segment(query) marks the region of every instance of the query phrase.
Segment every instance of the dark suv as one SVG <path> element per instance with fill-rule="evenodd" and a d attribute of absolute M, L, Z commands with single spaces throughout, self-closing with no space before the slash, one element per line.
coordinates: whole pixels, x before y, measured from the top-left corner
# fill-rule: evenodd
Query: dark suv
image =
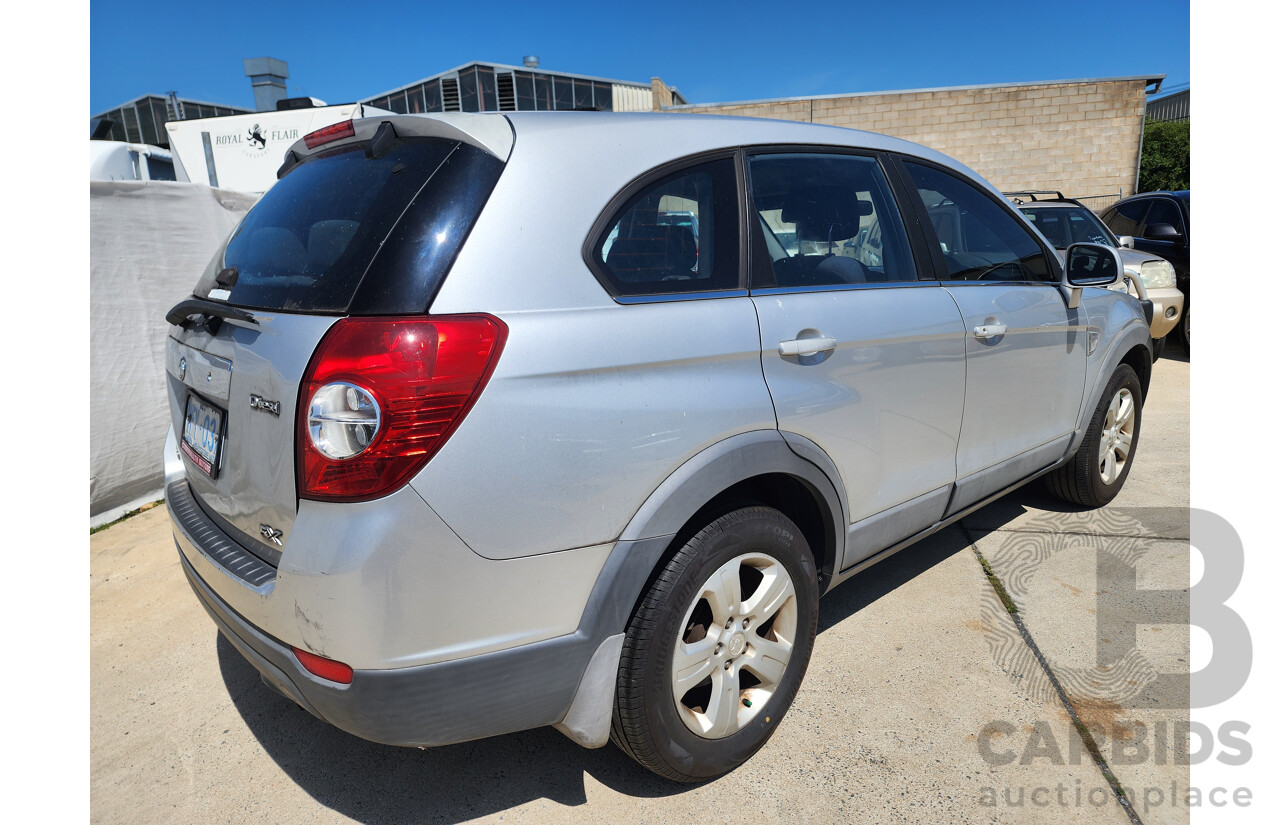
<path fill-rule="evenodd" d="M 1157 254 L 1171 262 L 1175 268 L 1177 288 L 1183 293 L 1185 301 L 1182 321 L 1173 333 L 1189 349 L 1189 325 L 1191 303 L 1189 254 L 1190 190 L 1149 192 L 1122 199 L 1102 214 L 1102 219 L 1117 236 L 1133 236 L 1135 248 Z"/>

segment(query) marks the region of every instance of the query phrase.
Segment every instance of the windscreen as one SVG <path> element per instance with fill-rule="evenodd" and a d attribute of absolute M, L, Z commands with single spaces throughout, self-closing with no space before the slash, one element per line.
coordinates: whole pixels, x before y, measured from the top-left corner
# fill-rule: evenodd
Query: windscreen
<path fill-rule="evenodd" d="M 236 306 L 297 312 L 344 313 L 375 303 L 377 312 L 423 312 L 497 179 L 503 164 L 483 151 L 457 141 L 434 138 L 399 139 L 376 158 L 367 151 L 367 143 L 344 146 L 299 163 L 265 193 L 214 258 L 196 288 L 196 296 L 224 300 Z M 414 254 L 411 267 L 376 266 L 378 257 L 399 258 L 404 239 L 433 238 L 430 254 Z"/>
<path fill-rule="evenodd" d="M 1075 243 L 1095 243 L 1113 247 L 1117 245 L 1099 218 L 1085 208 L 1043 207 L 1019 207 L 1027 217 L 1055 248 L 1064 249 Z"/>

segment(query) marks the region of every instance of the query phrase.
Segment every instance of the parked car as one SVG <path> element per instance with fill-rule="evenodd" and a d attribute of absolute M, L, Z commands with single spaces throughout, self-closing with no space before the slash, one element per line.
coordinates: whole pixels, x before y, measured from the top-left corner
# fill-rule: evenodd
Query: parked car
<path fill-rule="evenodd" d="M 1153 308 L 1150 326 L 1156 359 L 1162 353 L 1166 337 L 1176 326 L 1182 316 L 1184 296 L 1176 286 L 1173 265 L 1160 256 L 1134 249 L 1132 238 L 1117 238 L 1095 214 L 1077 200 L 1066 198 L 1059 191 L 1037 190 L 1005 193 L 1050 243 L 1062 254 L 1072 243 L 1083 242 L 1099 243 L 1118 248 L 1126 277 L 1112 287 L 1121 290 L 1130 289 L 1135 296 L 1152 301 Z"/>
<path fill-rule="evenodd" d="M 217 252 L 191 296 L 168 312 L 167 383 L 173 426 L 165 452 L 166 494 L 184 574 L 217 626 L 269 684 L 321 719 L 368 740 L 404 746 L 441 745 L 550 725 L 589 748 L 613 741 L 643 766 L 677 781 L 699 781 L 731 771 L 766 743 L 794 700 L 814 647 L 820 594 L 1038 476 L 1067 501 L 1099 507 L 1117 495 L 1133 464 L 1151 363 L 1151 336 L 1136 300 L 1107 288 L 1122 272 L 1115 249 L 1075 243 L 1061 260 L 996 190 L 955 161 L 915 143 L 838 128 L 772 120 L 642 114 L 512 113 L 390 116 L 335 124 L 294 143 L 275 183 Z M 698 219 L 694 250 L 662 215 L 674 201 Z M 845 244 L 876 225 L 875 264 Z"/>
<path fill-rule="evenodd" d="M 1191 303 L 1189 254 L 1190 196 L 1189 190 L 1146 192 L 1123 199 L 1102 213 L 1102 219 L 1115 235 L 1132 236 L 1134 247 L 1142 251 L 1154 253 L 1169 261 L 1175 269 L 1176 285 L 1185 298 L 1182 320 L 1174 333 L 1189 350 L 1190 344 L 1189 332 Z"/>

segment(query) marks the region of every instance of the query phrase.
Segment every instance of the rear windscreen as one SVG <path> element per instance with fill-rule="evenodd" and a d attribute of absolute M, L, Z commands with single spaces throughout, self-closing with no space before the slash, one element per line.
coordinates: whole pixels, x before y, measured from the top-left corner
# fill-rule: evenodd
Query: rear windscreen
<path fill-rule="evenodd" d="M 502 163 L 481 150 L 457 141 L 434 138 L 398 139 L 377 158 L 369 156 L 366 143 L 343 147 L 299 163 L 261 197 L 213 260 L 195 290 L 196 296 L 219 299 L 238 306 L 300 312 L 385 314 L 424 312 L 501 171 Z"/>

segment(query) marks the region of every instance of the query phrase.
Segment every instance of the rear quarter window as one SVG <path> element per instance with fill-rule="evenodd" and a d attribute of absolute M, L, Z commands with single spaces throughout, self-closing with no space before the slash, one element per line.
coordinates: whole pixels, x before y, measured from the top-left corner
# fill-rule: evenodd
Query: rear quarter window
<path fill-rule="evenodd" d="M 738 222 L 736 175 L 731 157 L 687 167 L 644 186 L 619 209 L 612 213 L 590 252 L 589 261 L 600 282 L 615 297 L 671 295 L 735 289 L 739 287 Z"/>

